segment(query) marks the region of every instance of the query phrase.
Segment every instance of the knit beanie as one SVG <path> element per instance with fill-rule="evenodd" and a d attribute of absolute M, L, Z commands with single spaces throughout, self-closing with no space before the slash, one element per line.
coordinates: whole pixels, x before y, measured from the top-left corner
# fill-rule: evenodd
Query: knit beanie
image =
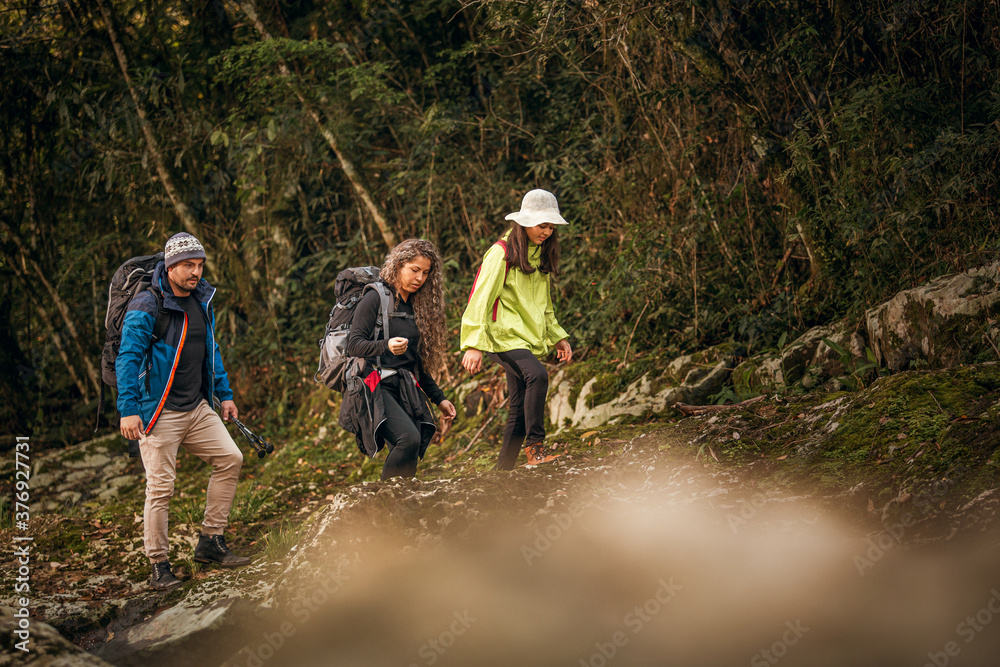
<path fill-rule="evenodd" d="M 195 237 L 185 232 L 181 232 L 174 235 L 168 239 L 165 246 L 164 257 L 165 268 L 169 269 L 173 265 L 185 260 L 192 259 L 207 259 L 203 246 Z"/>

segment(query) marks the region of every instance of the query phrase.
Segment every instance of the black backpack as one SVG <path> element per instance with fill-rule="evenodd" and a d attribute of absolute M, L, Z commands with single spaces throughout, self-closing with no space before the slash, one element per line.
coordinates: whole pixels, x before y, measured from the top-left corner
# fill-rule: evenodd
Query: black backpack
<path fill-rule="evenodd" d="M 107 310 L 105 320 L 106 338 L 101 361 L 101 371 L 104 384 L 117 389 L 116 362 L 121 342 L 122 328 L 127 308 L 132 299 L 145 290 L 151 291 L 156 299 L 158 310 L 151 343 L 162 338 L 169 324 L 169 313 L 163 309 L 163 295 L 160 287 L 152 285 L 153 269 L 165 258 L 162 252 L 154 255 L 133 257 L 122 264 L 114 273 L 109 286 Z M 102 383 L 95 432 L 99 426 L 104 400 L 104 387 Z"/>
<path fill-rule="evenodd" d="M 388 338 L 388 328 L 385 324 L 393 317 L 413 317 L 407 313 L 395 313 L 393 306 L 394 300 L 386 285 L 379 280 L 379 267 L 368 266 L 344 269 L 337 276 L 335 284 L 336 303 L 331 311 L 323 338 L 319 340 L 320 354 L 318 368 L 313 380 L 339 392 L 344 392 L 349 379 L 359 370 L 363 361 L 347 355 L 346 347 L 355 308 L 367 289 L 376 289 L 380 295 L 381 305 L 380 313 L 377 318 L 374 339 Z"/>

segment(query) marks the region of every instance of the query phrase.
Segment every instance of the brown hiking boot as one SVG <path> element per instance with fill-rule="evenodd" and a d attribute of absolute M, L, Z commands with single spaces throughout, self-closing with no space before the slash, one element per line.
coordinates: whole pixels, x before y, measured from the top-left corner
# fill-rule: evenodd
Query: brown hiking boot
<path fill-rule="evenodd" d="M 547 448 L 539 442 L 526 445 L 524 449 L 528 459 L 526 465 L 533 466 L 552 461 L 562 454 L 554 454 Z"/>

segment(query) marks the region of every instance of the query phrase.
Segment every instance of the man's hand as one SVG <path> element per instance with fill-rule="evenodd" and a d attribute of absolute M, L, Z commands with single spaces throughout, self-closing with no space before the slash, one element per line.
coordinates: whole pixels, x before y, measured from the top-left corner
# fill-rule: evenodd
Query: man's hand
<path fill-rule="evenodd" d="M 471 374 L 476 374 L 482 368 L 482 352 L 476 349 L 469 348 L 465 353 L 461 362 L 463 367 Z"/>
<path fill-rule="evenodd" d="M 555 349 L 558 360 L 562 362 L 569 362 L 572 357 L 572 349 L 567 339 L 563 339 L 555 345 Z"/>
<path fill-rule="evenodd" d="M 221 402 L 221 416 L 224 421 L 227 421 L 238 418 L 238 411 L 234 401 L 230 400 Z"/>
<path fill-rule="evenodd" d="M 447 399 L 439 403 L 438 406 L 446 420 L 450 421 L 456 418 L 457 414 L 456 407 Z"/>
<path fill-rule="evenodd" d="M 120 432 L 127 440 L 140 440 L 144 426 L 139 415 L 125 416 L 120 419 Z"/>

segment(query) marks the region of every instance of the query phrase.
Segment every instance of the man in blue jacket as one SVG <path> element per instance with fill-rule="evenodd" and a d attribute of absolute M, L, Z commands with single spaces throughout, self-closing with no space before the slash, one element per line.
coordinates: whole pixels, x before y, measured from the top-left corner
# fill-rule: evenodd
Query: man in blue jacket
<path fill-rule="evenodd" d="M 177 453 L 180 445 L 212 466 L 202 532 L 193 559 L 198 562 L 238 568 L 251 560 L 231 553 L 222 536 L 235 494 L 243 457 L 222 421 L 239 416 L 215 338 L 215 320 L 211 302 L 216 291 L 202 276 L 206 256 L 202 244 L 192 235 L 180 232 L 166 241 L 164 261 L 154 268 L 151 289 L 139 293 L 129 304 L 123 324 L 121 344 L 116 363 L 122 436 L 138 442 L 147 477 L 144 513 L 144 547 L 152 566 L 151 588 L 166 591 L 182 584 L 171 571 L 168 559 L 168 505 L 174 489 Z M 155 289 L 162 293 L 162 308 L 169 322 L 162 338 L 152 339 L 159 308 Z M 213 398 L 220 400 L 222 419 L 213 409 Z"/>

